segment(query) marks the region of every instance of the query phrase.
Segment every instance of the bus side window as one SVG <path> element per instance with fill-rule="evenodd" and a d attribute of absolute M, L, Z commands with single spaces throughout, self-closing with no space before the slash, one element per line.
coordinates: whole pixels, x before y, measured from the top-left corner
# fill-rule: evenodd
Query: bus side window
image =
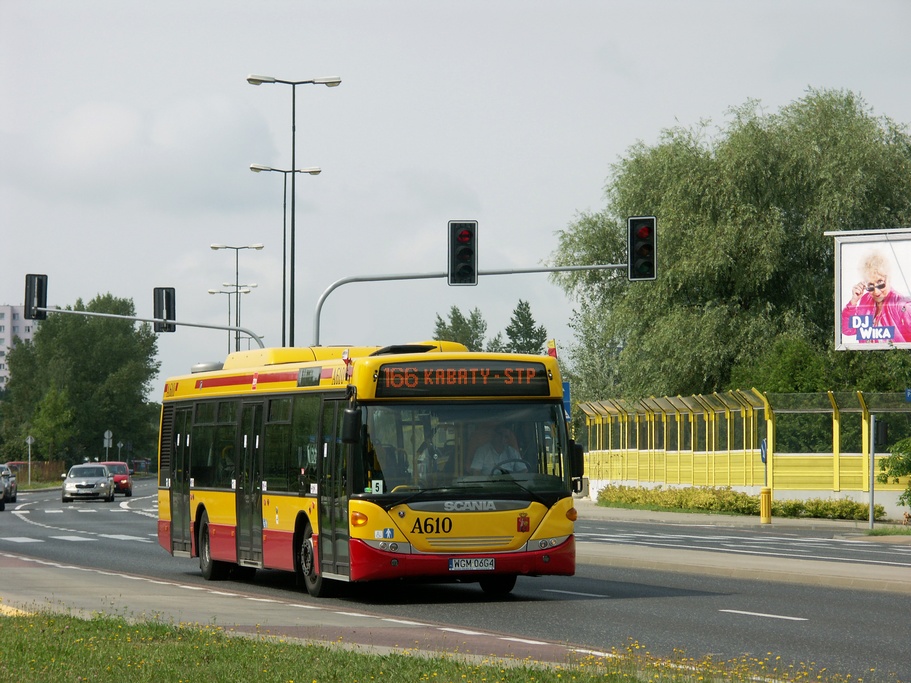
<path fill-rule="evenodd" d="M 320 404 L 320 398 L 316 395 L 295 397 L 292 418 L 292 439 L 291 446 L 293 466 L 297 477 L 297 489 L 301 495 L 316 494 L 318 450 L 317 443 L 318 419 Z"/>

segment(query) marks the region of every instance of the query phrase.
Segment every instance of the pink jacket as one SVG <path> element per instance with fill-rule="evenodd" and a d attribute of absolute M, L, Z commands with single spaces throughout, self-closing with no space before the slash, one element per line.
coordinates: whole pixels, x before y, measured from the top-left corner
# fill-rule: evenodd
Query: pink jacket
<path fill-rule="evenodd" d="M 911 300 L 891 290 L 884 300 L 879 317 L 875 318 L 875 303 L 870 293 L 863 293 L 856 306 L 847 303 L 842 312 L 842 334 L 848 336 L 856 335 L 858 342 L 874 341 L 911 342 Z"/>

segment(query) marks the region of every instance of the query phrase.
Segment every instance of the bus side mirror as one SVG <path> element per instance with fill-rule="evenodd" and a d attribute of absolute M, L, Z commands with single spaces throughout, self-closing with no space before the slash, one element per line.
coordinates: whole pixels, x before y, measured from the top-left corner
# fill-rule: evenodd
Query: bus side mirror
<path fill-rule="evenodd" d="M 573 442 L 571 444 L 571 477 L 574 479 L 581 479 L 584 474 L 584 450 L 581 444 Z"/>
<path fill-rule="evenodd" d="M 360 431 L 361 427 L 361 415 L 358 409 L 349 407 L 344 409 L 343 415 L 342 432 L 341 438 L 343 443 L 350 444 L 355 444 L 359 442 Z"/>

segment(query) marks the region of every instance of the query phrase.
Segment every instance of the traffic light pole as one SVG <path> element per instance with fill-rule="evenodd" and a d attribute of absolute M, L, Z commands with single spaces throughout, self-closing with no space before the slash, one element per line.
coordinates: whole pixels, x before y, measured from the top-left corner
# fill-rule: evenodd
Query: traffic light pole
<path fill-rule="evenodd" d="M 450 274 L 446 272 L 439 272 L 435 273 L 418 273 L 354 276 L 339 279 L 329 286 L 321 295 L 316 306 L 313 323 L 313 346 L 320 346 L 320 318 L 323 305 L 328 296 L 336 289 L 343 285 L 358 282 L 371 282 L 447 278 Z M 605 264 L 574 266 L 529 268 L 500 270 L 478 271 L 478 276 L 566 272 L 593 270 L 618 270 L 627 268 L 629 264 L 624 263 L 620 264 Z"/>
<path fill-rule="evenodd" d="M 143 322 L 182 326 L 221 330 L 236 331 L 247 335 L 256 341 L 260 348 L 264 348 L 264 344 L 261 338 L 251 331 L 245 328 L 185 322 L 181 322 L 173 320 L 154 318 L 145 318 L 85 311 L 77 311 L 65 309 L 36 307 L 34 310 L 49 313 L 55 313 L 72 314 L 93 317 L 109 318 L 127 320 L 135 322 Z"/>

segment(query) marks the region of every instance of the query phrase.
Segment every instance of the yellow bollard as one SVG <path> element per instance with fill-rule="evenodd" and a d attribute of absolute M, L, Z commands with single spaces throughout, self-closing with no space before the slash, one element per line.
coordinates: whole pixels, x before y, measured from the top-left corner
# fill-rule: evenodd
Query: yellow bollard
<path fill-rule="evenodd" d="M 767 487 L 763 487 L 760 492 L 760 512 L 761 524 L 771 524 L 771 489 Z"/>

